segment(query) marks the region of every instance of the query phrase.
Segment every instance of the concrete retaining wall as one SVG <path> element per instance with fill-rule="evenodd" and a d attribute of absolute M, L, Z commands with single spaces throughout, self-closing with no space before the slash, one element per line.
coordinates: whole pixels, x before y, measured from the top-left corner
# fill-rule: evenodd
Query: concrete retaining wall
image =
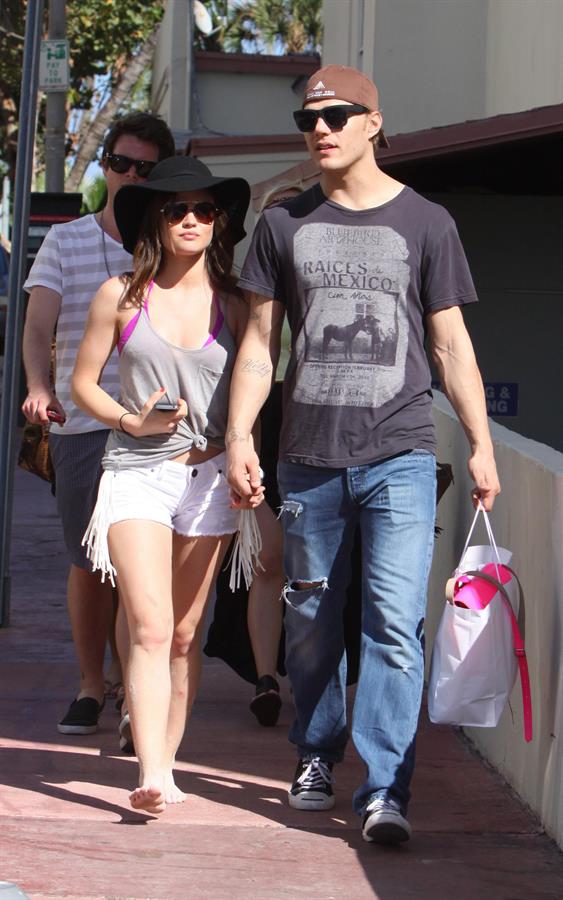
<path fill-rule="evenodd" d="M 494 729 L 464 729 L 479 750 L 502 774 L 522 798 L 540 817 L 548 833 L 563 847 L 563 668 L 560 663 L 563 631 L 563 454 L 496 424 L 490 423 L 503 493 L 497 499 L 491 518 L 497 543 L 513 551 L 513 566 L 519 575 L 526 595 L 526 645 L 531 681 L 534 718 L 534 739 L 529 745 L 523 741 L 522 710 L 519 679 L 499 725 Z M 443 606 L 444 583 L 457 564 L 473 514 L 470 498 L 471 483 L 466 466 L 468 447 L 465 436 L 446 397 L 436 392 L 434 406 L 438 437 L 438 459 L 454 466 L 455 485 L 448 490 L 438 507 L 438 524 L 445 530 L 437 541 L 429 589 L 429 605 L 427 621 L 428 659 Z M 474 543 L 487 543 L 483 527 L 475 536 Z"/>

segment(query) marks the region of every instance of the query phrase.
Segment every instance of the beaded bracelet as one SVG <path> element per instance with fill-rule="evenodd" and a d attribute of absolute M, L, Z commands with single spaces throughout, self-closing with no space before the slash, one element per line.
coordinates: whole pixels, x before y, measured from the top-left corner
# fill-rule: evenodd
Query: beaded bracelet
<path fill-rule="evenodd" d="M 130 412 L 126 412 L 121 415 L 119 422 L 118 428 L 126 434 L 130 434 L 130 433 L 126 431 L 127 430 L 123 428 L 122 423 L 123 418 L 127 415 L 132 415 L 134 414 Z"/>

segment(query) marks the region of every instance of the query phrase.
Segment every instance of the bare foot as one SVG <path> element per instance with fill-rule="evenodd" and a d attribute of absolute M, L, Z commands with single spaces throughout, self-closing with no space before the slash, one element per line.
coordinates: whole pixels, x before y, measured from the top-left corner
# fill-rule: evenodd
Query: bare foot
<path fill-rule="evenodd" d="M 176 786 L 172 771 L 165 776 L 164 783 L 164 795 L 166 804 L 180 803 L 185 801 L 187 795 Z"/>
<path fill-rule="evenodd" d="M 157 815 L 161 814 L 166 809 L 166 801 L 163 787 L 157 783 L 153 782 L 139 787 L 132 792 L 129 796 L 130 802 L 132 807 L 137 810 L 142 810 L 150 814 Z"/>

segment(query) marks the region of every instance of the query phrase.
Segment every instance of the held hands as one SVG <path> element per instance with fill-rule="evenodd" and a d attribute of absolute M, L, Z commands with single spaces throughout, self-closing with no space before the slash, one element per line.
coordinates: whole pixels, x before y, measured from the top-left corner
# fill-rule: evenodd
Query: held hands
<path fill-rule="evenodd" d="M 172 434 L 176 432 L 179 423 L 187 414 L 187 403 L 182 398 L 178 398 L 176 408 L 171 411 L 165 411 L 154 409 L 156 403 L 162 399 L 165 389 L 159 387 L 147 400 L 138 414 L 129 413 L 121 417 L 120 423 L 121 429 L 135 437 L 140 437 L 159 434 Z"/>
<path fill-rule="evenodd" d="M 237 509 L 254 509 L 264 501 L 264 489 L 262 483 L 258 456 L 248 440 L 238 438 L 227 444 L 227 477 L 231 490 L 231 507 Z"/>
<path fill-rule="evenodd" d="M 63 424 L 66 417 L 64 409 L 53 392 L 48 389 L 31 389 L 25 399 L 21 408 L 24 415 L 29 423 L 47 425 L 52 421 L 56 421 L 60 424 Z M 51 411 L 52 417 L 48 416 Z M 58 421 L 62 418 L 62 422 Z"/>
<path fill-rule="evenodd" d="M 468 471 L 476 486 L 472 491 L 472 501 L 476 509 L 480 502 L 486 511 L 491 511 L 496 497 L 501 490 L 492 448 L 489 452 L 476 450 L 468 461 Z"/>

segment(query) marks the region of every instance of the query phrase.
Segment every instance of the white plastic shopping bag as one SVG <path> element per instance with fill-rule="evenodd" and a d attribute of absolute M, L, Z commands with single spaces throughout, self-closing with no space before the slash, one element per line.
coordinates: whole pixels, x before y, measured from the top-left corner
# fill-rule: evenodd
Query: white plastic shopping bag
<path fill-rule="evenodd" d="M 432 722 L 471 726 L 492 727 L 497 725 L 515 682 L 520 666 L 524 705 L 525 740 L 531 739 L 531 711 L 529 681 L 524 648 L 516 617 L 521 599 L 521 589 L 516 575 L 509 567 L 511 552 L 496 545 L 488 517 L 483 508 L 479 507 L 472 523 L 460 562 L 447 586 L 447 600 L 435 640 L 431 663 L 428 696 L 429 716 Z M 484 517 L 490 543 L 486 546 L 468 546 L 480 511 Z"/>

